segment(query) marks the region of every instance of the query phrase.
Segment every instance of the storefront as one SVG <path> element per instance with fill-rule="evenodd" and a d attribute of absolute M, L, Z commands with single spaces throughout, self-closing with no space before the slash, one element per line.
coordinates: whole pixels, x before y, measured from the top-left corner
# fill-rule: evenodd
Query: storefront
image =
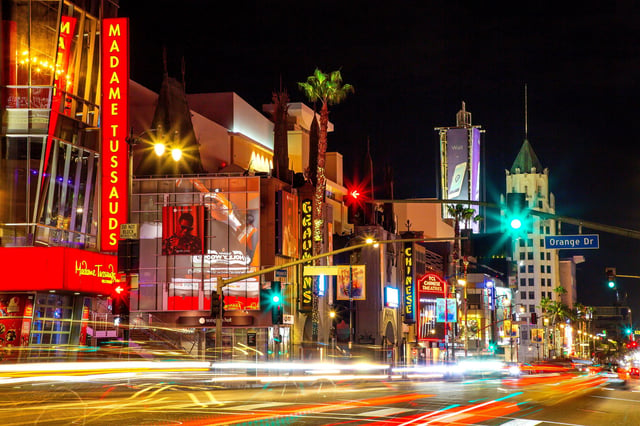
<path fill-rule="evenodd" d="M 90 313 L 96 300 L 102 297 L 106 300 L 115 284 L 119 282 L 116 257 L 83 250 L 60 247 L 0 247 L 0 266 L 4 272 L 3 290 L 0 294 L 0 347 L 7 348 L 27 347 L 44 349 L 64 345 L 85 345 L 89 343 L 88 337 L 94 327 L 89 323 Z"/>

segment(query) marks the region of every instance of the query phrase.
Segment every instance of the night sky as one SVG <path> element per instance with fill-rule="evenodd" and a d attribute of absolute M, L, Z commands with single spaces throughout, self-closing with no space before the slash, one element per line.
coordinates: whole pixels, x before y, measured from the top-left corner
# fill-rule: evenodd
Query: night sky
<path fill-rule="evenodd" d="M 437 197 L 436 176 L 438 140 L 434 127 L 455 126 L 455 116 L 463 100 L 485 133 L 487 201 L 496 203 L 505 189 L 505 169 L 510 168 L 525 137 L 524 86 L 528 85 L 528 138 L 543 166 L 550 170 L 550 189 L 555 194 L 557 214 L 625 228 L 640 229 L 637 195 L 640 189 L 640 147 L 635 128 L 639 119 L 640 71 L 640 13 L 633 1 L 528 4 L 519 2 L 510 9 L 493 9 L 480 1 L 466 6 L 453 1 L 389 2 L 240 2 L 220 8 L 217 2 L 121 0 L 121 15 L 131 18 L 131 78 L 157 92 L 162 78 L 162 47 L 167 47 L 169 75 L 181 79 L 180 62 L 184 56 L 187 93 L 234 91 L 258 110 L 282 84 L 293 102 L 306 101 L 296 86 L 318 67 L 326 72 L 341 68 L 344 81 L 355 86 L 355 93 L 329 111 L 336 131 L 329 135 L 329 150 L 342 152 L 345 157 L 345 179 L 354 180 L 369 139 L 375 168 L 390 162 L 394 169 L 396 198 Z M 587 305 L 612 304 L 614 298 L 605 285 L 604 267 L 613 266 L 623 275 L 640 275 L 639 241 L 585 229 L 584 233 L 600 233 L 600 250 L 562 251 L 560 256 L 585 255 L 586 262 L 578 266 L 578 299 Z M 640 309 L 640 279 L 618 278 L 621 291 L 630 293 L 632 308 Z M 577 228 L 563 224 L 563 234 L 577 234 Z"/>

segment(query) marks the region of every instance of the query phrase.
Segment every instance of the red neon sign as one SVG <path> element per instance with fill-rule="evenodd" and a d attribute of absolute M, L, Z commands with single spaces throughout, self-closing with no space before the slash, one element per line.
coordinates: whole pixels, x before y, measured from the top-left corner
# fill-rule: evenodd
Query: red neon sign
<path fill-rule="evenodd" d="M 101 154 L 102 184 L 101 251 L 116 252 L 118 246 L 120 225 L 127 222 L 128 206 L 128 150 L 127 139 L 129 118 L 128 103 L 129 77 L 129 37 L 128 18 L 103 19 L 102 58 L 102 146 Z"/>
<path fill-rule="evenodd" d="M 48 131 L 49 140 L 49 144 L 46 149 L 44 163 L 44 171 L 47 172 L 48 163 L 53 143 L 53 138 L 56 128 L 62 102 L 63 92 L 65 93 L 65 107 L 63 113 L 68 114 L 67 107 L 67 98 L 66 94 L 69 90 L 72 82 L 69 73 L 69 62 L 71 47 L 75 29 L 76 18 L 67 16 L 61 16 L 61 20 L 60 27 L 57 50 L 54 67 L 54 79 L 53 92 L 51 100 L 51 108 Z"/>

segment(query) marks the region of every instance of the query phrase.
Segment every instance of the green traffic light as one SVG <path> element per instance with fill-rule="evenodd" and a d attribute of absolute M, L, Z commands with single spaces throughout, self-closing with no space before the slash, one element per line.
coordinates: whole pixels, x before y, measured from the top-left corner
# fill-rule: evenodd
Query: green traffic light
<path fill-rule="evenodd" d="M 277 304 L 278 302 L 279 304 L 280 299 L 279 295 L 273 295 L 272 297 L 272 301 Z"/>
<path fill-rule="evenodd" d="M 615 282 L 613 281 L 609 281 L 608 283 L 608 287 L 612 289 L 615 288 Z"/>
<path fill-rule="evenodd" d="M 632 329 L 628 328 L 626 328 L 625 331 L 626 334 L 628 335 L 632 334 Z"/>
<path fill-rule="evenodd" d="M 522 226 L 522 221 L 518 218 L 514 218 L 510 221 L 510 225 L 512 229 L 520 229 Z"/>

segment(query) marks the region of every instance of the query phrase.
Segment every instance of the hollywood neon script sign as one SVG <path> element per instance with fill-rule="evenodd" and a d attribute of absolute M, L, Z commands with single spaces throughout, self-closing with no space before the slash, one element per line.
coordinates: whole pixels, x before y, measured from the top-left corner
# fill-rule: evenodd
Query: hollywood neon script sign
<path fill-rule="evenodd" d="M 80 261 L 76 260 L 75 265 L 74 271 L 79 277 L 86 276 L 95 277 L 100 279 L 102 283 L 107 284 L 113 284 L 119 281 L 116 273 L 114 270 L 114 264 L 104 265 L 98 264 L 93 266 L 89 265 L 87 261 Z M 106 265 L 106 269 L 102 268 Z"/>
<path fill-rule="evenodd" d="M 128 103 L 129 77 L 129 37 L 128 18 L 103 19 L 102 59 L 102 135 L 101 168 L 102 187 L 101 250 L 109 252 L 117 251 L 120 225 L 127 222 L 128 206 L 128 185 L 127 181 L 128 157 L 127 135 L 129 118 Z"/>

